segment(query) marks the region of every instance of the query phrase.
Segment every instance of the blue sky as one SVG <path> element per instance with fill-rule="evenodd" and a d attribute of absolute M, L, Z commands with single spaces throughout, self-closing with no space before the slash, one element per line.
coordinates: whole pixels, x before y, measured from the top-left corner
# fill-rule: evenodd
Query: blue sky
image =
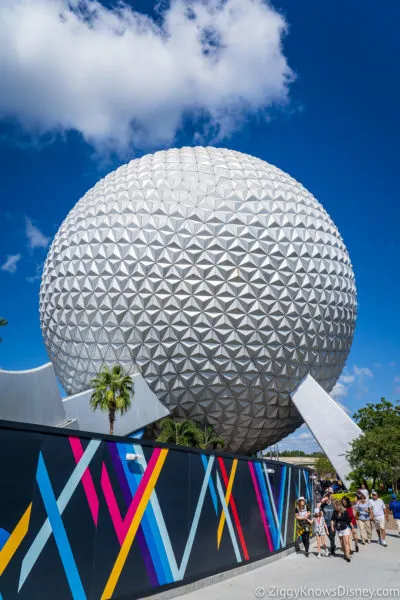
<path fill-rule="evenodd" d="M 399 74 L 400 43 L 397 29 L 400 16 L 400 4 L 384 0 L 379 6 L 371 2 L 274 1 L 269 8 L 259 0 L 226 0 L 230 11 L 214 8 L 212 0 L 192 3 L 190 15 L 187 2 L 162 3 L 163 13 L 148 10 L 154 4 L 144 0 L 131 3 L 117 14 L 114 2 L 81 4 L 81 13 L 71 13 L 62 0 L 0 0 L 0 197 L 1 201 L 0 270 L 0 314 L 10 321 L 2 333 L 0 368 L 21 369 L 37 366 L 47 361 L 39 327 L 38 300 L 41 268 L 51 239 L 71 207 L 100 177 L 126 161 L 153 149 L 197 143 L 220 145 L 249 153 L 275 164 L 303 183 L 322 203 L 342 233 L 353 263 L 358 291 L 359 312 L 355 338 L 347 365 L 336 391 L 337 399 L 351 411 L 384 395 L 393 401 L 400 397 L 399 239 L 398 157 L 400 89 Z M 280 446 L 313 449 L 313 440 L 304 427 Z M 139 39 L 138 20 L 133 9 L 153 20 L 141 21 L 147 35 Z M 166 30 L 169 34 L 168 43 L 161 43 Z"/>

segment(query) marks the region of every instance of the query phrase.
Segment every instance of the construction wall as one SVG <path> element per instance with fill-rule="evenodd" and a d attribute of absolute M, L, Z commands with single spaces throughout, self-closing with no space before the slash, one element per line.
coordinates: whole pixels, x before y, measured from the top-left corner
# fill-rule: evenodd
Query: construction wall
<path fill-rule="evenodd" d="M 294 544 L 294 504 L 296 496 L 303 495 L 311 500 L 312 489 L 309 470 L 293 466 L 225 454 L 182 449 L 144 442 L 132 443 L 132 439 L 106 436 L 94 436 L 52 428 L 0 422 L 1 491 L 0 496 L 0 599 L 5 600 L 48 600 L 141 598 L 169 587 L 193 581 L 267 556 Z M 127 454 L 137 454 L 136 460 L 127 460 Z"/>

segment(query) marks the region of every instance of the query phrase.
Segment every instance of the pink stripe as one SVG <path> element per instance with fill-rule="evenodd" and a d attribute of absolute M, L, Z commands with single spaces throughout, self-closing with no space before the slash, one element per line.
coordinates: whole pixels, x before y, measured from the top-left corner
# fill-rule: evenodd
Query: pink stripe
<path fill-rule="evenodd" d="M 138 487 L 132 500 L 124 519 L 122 519 L 116 500 L 111 484 L 105 464 L 102 465 L 101 483 L 103 491 L 110 514 L 120 545 L 122 545 L 146 488 L 149 480 L 158 460 L 161 450 L 160 448 L 155 448 L 147 467 L 141 479 Z"/>
<path fill-rule="evenodd" d="M 145 471 L 141 479 L 130 506 L 128 510 L 124 522 L 124 526 L 126 522 L 126 533 L 129 528 L 143 495 L 145 491 L 149 480 L 156 465 L 161 452 L 161 448 L 154 448 L 151 458 Z"/>
<path fill-rule="evenodd" d="M 257 481 L 256 476 L 254 471 L 254 467 L 251 461 L 248 461 L 250 471 L 254 486 L 259 507 L 260 512 L 264 527 L 267 538 L 268 544 L 270 551 L 273 551 L 273 546 L 268 525 L 266 519 L 265 513 L 261 497 L 259 490 Z"/>
<path fill-rule="evenodd" d="M 97 528 L 99 507 L 99 502 L 93 481 L 89 468 L 86 469 L 82 477 L 82 482 L 85 492 L 94 523 Z M 76 463 L 80 463 L 79 462 L 84 453 L 80 439 L 72 437 L 69 437 L 71 447 Z"/>
<path fill-rule="evenodd" d="M 110 481 L 106 467 L 103 461 L 102 467 L 101 480 L 101 484 L 110 514 L 119 543 L 122 545 L 125 535 L 124 521 L 121 516 L 116 500 Z"/>

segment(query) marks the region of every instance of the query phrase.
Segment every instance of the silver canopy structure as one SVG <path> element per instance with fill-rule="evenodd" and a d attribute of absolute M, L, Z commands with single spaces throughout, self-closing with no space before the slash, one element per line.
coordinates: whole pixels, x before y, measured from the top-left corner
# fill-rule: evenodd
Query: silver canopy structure
<path fill-rule="evenodd" d="M 292 400 L 308 427 L 336 470 L 341 479 L 349 489 L 350 483 L 349 474 L 351 470 L 346 454 L 350 448 L 351 444 L 361 433 L 361 429 L 314 379 L 308 374 L 295 391 L 291 395 Z"/>

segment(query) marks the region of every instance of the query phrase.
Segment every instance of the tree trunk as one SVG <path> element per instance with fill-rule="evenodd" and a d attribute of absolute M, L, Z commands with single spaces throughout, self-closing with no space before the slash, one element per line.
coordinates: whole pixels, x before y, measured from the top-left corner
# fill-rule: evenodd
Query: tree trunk
<path fill-rule="evenodd" d="M 115 418 L 115 405 L 110 405 L 109 413 L 109 417 L 110 429 L 109 431 L 110 435 L 113 435 Z"/>

